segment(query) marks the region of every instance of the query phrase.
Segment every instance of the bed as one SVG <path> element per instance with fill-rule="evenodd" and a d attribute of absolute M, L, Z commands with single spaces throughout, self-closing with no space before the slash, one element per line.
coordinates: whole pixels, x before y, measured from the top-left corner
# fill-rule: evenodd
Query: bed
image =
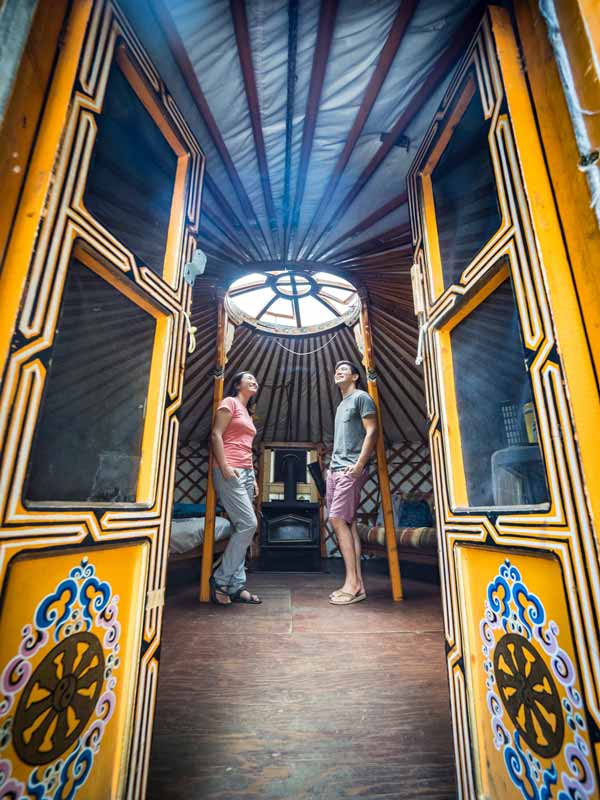
<path fill-rule="evenodd" d="M 396 494 L 392 496 L 397 549 L 400 560 L 436 565 L 438 561 L 437 534 L 431 510 L 431 494 L 423 493 L 418 495 L 412 494 L 408 495 Z M 382 508 L 378 510 L 375 520 L 372 515 L 357 515 L 359 519 L 358 529 L 364 552 L 375 556 L 384 554 L 386 550 L 385 533 Z"/>
<path fill-rule="evenodd" d="M 176 561 L 184 559 L 201 558 L 202 554 L 202 546 L 204 538 L 205 512 L 205 506 L 196 504 L 176 504 L 174 504 L 169 547 L 169 556 L 171 561 Z M 214 551 L 215 555 L 222 553 L 231 534 L 231 524 L 229 520 L 218 515 L 215 519 L 215 540 Z"/>

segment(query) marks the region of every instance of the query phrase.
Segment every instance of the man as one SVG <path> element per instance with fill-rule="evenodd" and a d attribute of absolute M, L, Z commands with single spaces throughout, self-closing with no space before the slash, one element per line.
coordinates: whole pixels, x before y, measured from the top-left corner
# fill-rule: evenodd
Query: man
<path fill-rule="evenodd" d="M 342 399 L 336 411 L 333 452 L 327 477 L 327 494 L 326 499 L 330 521 L 335 532 L 344 561 L 346 573 L 344 584 L 329 596 L 330 603 L 337 605 L 348 605 L 366 599 L 360 561 L 361 555 L 361 546 L 355 518 L 361 492 L 367 478 L 367 464 L 376 446 L 377 428 L 376 408 L 370 396 L 358 387 L 360 379 L 358 367 L 352 361 L 340 361 L 335 366 L 334 382 L 341 392 Z"/>

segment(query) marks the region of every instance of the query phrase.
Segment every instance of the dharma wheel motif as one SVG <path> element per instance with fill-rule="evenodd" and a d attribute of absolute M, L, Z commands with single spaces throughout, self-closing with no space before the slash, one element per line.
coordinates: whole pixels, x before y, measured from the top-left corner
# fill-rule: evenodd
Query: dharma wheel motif
<path fill-rule="evenodd" d="M 103 685 L 104 673 L 104 655 L 99 639 L 93 634 L 82 632 L 68 637 L 51 650 L 41 662 L 30 678 L 21 696 L 13 722 L 13 736 L 15 750 L 23 762 L 33 765 L 47 764 L 60 756 L 75 742 L 92 715 Z"/>
<path fill-rule="evenodd" d="M 597 796 L 583 702 L 573 661 L 559 643 L 560 628 L 556 622 L 548 618 L 542 599 L 529 590 L 519 570 L 507 558 L 487 587 L 485 610 L 480 626 L 491 731 L 494 746 L 501 754 L 510 780 L 526 800 L 554 797 L 558 800 L 585 799 Z"/>
<path fill-rule="evenodd" d="M 562 708 L 556 685 L 548 668 L 536 648 L 521 634 L 506 634 L 497 643 L 494 655 L 494 673 L 501 700 L 512 722 L 527 744 L 538 754 L 547 758 L 555 756 L 560 752 L 564 737 L 564 725 Z"/>

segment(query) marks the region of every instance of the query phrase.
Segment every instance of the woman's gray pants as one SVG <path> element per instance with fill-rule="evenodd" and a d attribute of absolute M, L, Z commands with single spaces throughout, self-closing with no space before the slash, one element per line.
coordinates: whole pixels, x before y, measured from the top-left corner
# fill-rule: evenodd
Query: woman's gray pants
<path fill-rule="evenodd" d="M 215 487 L 220 501 L 230 519 L 233 529 L 221 563 L 214 573 L 215 582 L 218 587 L 229 594 L 233 594 L 244 586 L 246 581 L 245 560 L 246 552 L 256 531 L 257 521 L 253 506 L 254 482 L 254 469 L 235 468 L 240 476 L 225 481 L 219 468 L 215 468 L 213 472 Z"/>

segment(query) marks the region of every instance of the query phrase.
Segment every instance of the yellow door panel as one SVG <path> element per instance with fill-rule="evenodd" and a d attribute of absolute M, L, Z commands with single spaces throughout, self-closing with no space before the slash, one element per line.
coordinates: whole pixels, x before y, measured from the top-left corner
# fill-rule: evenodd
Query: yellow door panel
<path fill-rule="evenodd" d="M 144 797 L 156 686 L 173 477 L 185 356 L 184 316 L 189 310 L 192 289 L 183 280 L 183 267 L 196 246 L 204 164 L 203 154 L 148 56 L 115 3 L 74 1 L 0 274 L 3 311 L 0 334 L 0 684 L 0 790 L 42 800 L 55 796 L 99 800 Z"/>
<path fill-rule="evenodd" d="M 409 184 L 415 256 L 413 282 L 426 380 L 456 760 L 462 798 L 599 798 L 597 750 L 600 725 L 600 646 L 597 613 L 600 603 L 600 570 L 592 513 L 598 461 L 597 429 L 590 436 L 590 422 L 599 409 L 597 391 L 590 388 L 591 365 L 583 341 L 585 333 L 549 179 L 510 18 L 504 10 L 490 6 L 442 102 L 410 172 Z"/>
<path fill-rule="evenodd" d="M 595 769 L 592 744 L 587 724 L 567 603 L 559 558 L 540 551 L 535 556 L 507 548 L 503 550 L 456 545 L 457 573 L 466 646 L 464 658 L 471 716 L 474 722 L 474 749 L 483 797 L 519 799 L 524 789 L 531 794 L 558 786 L 593 785 Z"/>
<path fill-rule="evenodd" d="M 113 767 L 125 762 L 131 739 L 133 698 L 136 686 L 149 547 L 145 541 L 135 544 L 64 550 L 55 555 L 24 554 L 13 560 L 4 587 L 1 626 L 0 663 L 5 664 L 0 680 L 0 746 L 7 773 L 5 779 L 14 781 L 22 791 L 33 792 L 43 786 L 47 796 L 77 784 L 79 796 L 101 800 L 121 794 L 125 776 Z"/>

